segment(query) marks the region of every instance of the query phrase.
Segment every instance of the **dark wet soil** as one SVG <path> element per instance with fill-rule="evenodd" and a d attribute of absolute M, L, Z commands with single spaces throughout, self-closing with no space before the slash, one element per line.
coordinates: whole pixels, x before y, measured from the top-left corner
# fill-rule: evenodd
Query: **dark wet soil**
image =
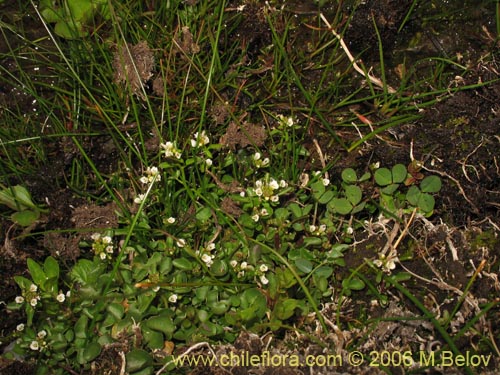
<path fill-rule="evenodd" d="M 460 298 L 460 294 L 482 262 L 484 274 L 471 285 L 470 295 L 483 303 L 497 299 L 500 292 L 498 273 L 500 266 L 500 81 L 489 85 L 457 92 L 422 110 L 422 117 L 412 123 L 404 124 L 371 140 L 350 154 L 343 154 L 332 172 L 337 174 L 348 166 L 362 171 L 375 161 L 388 167 L 397 163 L 409 164 L 413 157 L 424 162 L 424 172 L 440 175 L 444 183 L 438 197 L 434 216 L 429 221 L 415 220 L 404 240 L 404 246 L 414 249 L 421 256 L 404 263 L 410 271 L 423 279 L 414 278 L 405 285 L 434 312 L 449 311 Z M 32 231 L 48 231 L 55 229 L 87 228 L 116 226 L 115 218 L 106 214 L 114 210 L 109 206 L 98 207 L 87 203 L 76 193 L 54 182 L 67 177 L 71 159 L 76 153 L 70 143 L 58 139 L 55 144 L 46 144 L 50 162 L 24 181 L 36 201 L 50 202 L 50 212 Z M 368 327 L 357 327 L 354 320 L 361 314 L 383 321 L 385 317 L 418 315 L 418 309 L 410 304 L 405 307 L 392 301 L 388 309 L 373 305 L 368 294 L 364 299 L 352 302 L 347 310 L 341 312 L 341 320 L 356 328 L 342 331 L 332 323 L 332 333 L 319 341 L 344 354 L 349 346 L 373 336 L 363 344 L 366 351 L 406 347 L 416 350 L 438 335 L 431 325 L 385 322 L 370 332 Z M 494 32 L 492 24 L 483 24 L 478 12 L 470 21 L 477 31 L 464 40 L 446 33 L 440 22 L 423 21 L 423 17 L 409 21 L 406 39 L 410 40 L 412 33 L 422 33 L 429 43 L 419 43 L 421 53 L 443 57 L 461 52 L 470 66 L 467 75 L 450 81 L 450 89 L 498 79 L 500 70 L 499 42 L 489 38 Z M 362 1 L 344 35 L 350 47 L 363 58 L 366 66 L 376 65 L 378 60 L 377 31 L 384 46 L 384 54 L 396 69 L 403 48 L 398 28 L 404 19 L 412 0 Z M 78 257 L 81 235 L 55 234 L 23 238 L 19 232 L 12 231 L 10 222 L 4 218 L 0 222 L 0 242 L 16 256 L 0 256 L 0 273 L 5 276 L 0 284 L 0 301 L 12 301 L 19 291 L 10 275 L 27 275 L 26 258 L 42 259 L 56 251 L 69 263 Z M 258 17 L 260 5 L 250 1 L 242 22 L 233 37 L 250 46 L 248 53 L 257 55 L 262 47 L 270 42 L 271 36 L 262 18 Z M 308 325 L 297 323 L 308 335 L 293 337 L 286 336 L 273 342 L 274 350 L 283 353 L 294 351 L 303 355 L 321 353 L 323 349 L 311 339 L 315 334 Z M 111 172 L 117 156 L 107 145 L 108 139 L 90 140 L 82 142 L 103 172 Z M 360 265 L 373 243 L 386 243 L 385 233 L 371 234 L 370 242 L 362 242 L 355 251 L 346 256 L 347 265 L 352 268 Z M 500 312 L 498 307 L 477 323 L 477 330 L 490 334 L 493 340 L 500 338 Z M 244 333 L 231 349 L 260 353 L 266 346 L 267 340 Z M 33 369 L 28 362 L 0 360 L 0 374 L 31 374 Z M 31 98 L 13 99 L 10 87 L 0 87 L 0 107 L 23 106 L 31 112 Z M 7 312 L 1 305 L 0 332 L 4 334 L 12 331 L 23 318 L 19 313 Z M 476 337 L 469 339 L 465 337 L 456 344 L 464 351 L 473 345 L 488 353 Z M 354 373 L 351 366 L 332 368 L 316 368 L 316 374 Z M 471 319 L 478 311 L 478 307 L 466 300 L 460 311 L 464 319 Z M 300 17 L 310 17 L 310 9 L 292 1 L 290 10 Z M 335 322 L 337 310 L 334 306 L 324 306 L 325 318 Z M 280 369 L 284 374 L 306 374 L 310 369 L 285 367 Z M 189 374 L 220 374 L 222 370 L 215 368 L 198 368 Z M 375 120 L 383 115 L 363 103 L 356 110 L 369 112 Z M 26 24 L 31 39 L 44 31 L 38 25 Z M 496 359 L 483 373 L 500 368 Z M 234 369 L 233 374 L 248 374 L 249 368 Z M 403 301 L 404 297 L 394 291 L 394 301 Z M 257 374 L 271 373 L 270 369 L 252 370 Z M 343 137 L 355 139 L 357 134 L 341 133 Z M 359 373 L 380 373 L 374 370 L 359 369 Z M 346 15 L 355 2 L 346 2 Z M 7 47 L 0 42 L 0 52 L 7 52 Z M 428 19 L 435 21 L 437 14 L 427 15 Z M 326 141 L 322 146 L 331 148 L 331 141 Z M 6 59 L 3 64 L 15 64 L 12 60 Z M 199 353 L 209 354 L 205 347 Z M 217 352 L 229 349 L 221 346 Z M 394 368 L 392 373 L 404 373 Z M 111 374 L 119 374 L 116 367 Z M 454 12 L 450 17 L 460 18 Z M 398 80 L 395 74 L 389 80 Z M 452 249 L 459 258 L 454 259 Z"/>

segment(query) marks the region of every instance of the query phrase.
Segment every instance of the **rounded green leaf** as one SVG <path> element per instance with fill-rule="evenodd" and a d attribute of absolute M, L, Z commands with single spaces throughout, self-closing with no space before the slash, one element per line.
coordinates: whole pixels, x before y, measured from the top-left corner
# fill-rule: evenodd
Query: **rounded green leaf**
<path fill-rule="evenodd" d="M 309 260 L 301 258 L 295 260 L 295 265 L 300 272 L 308 273 L 312 271 L 313 265 Z"/>
<path fill-rule="evenodd" d="M 346 215 L 350 213 L 353 207 L 349 200 L 345 198 L 333 198 L 329 205 L 329 208 L 336 213 L 343 215 Z"/>
<path fill-rule="evenodd" d="M 420 188 L 422 192 L 427 193 L 436 193 L 440 191 L 442 186 L 442 184 L 441 179 L 437 176 L 431 175 L 433 176 L 428 176 L 423 179 L 420 184 Z"/>
<path fill-rule="evenodd" d="M 85 364 L 86 363 L 90 362 L 93 360 L 98 357 L 101 352 L 101 346 L 99 343 L 95 342 L 91 342 L 83 349 L 82 358 Z"/>
<path fill-rule="evenodd" d="M 393 166 L 392 171 L 392 182 L 395 183 L 401 183 L 406 179 L 407 175 L 407 167 L 402 164 L 397 164 Z"/>
<path fill-rule="evenodd" d="M 184 258 L 177 258 L 172 261 L 174 267 L 180 269 L 180 270 L 189 271 L 193 269 L 193 264 L 188 259 Z"/>
<path fill-rule="evenodd" d="M 335 194 L 332 190 L 328 190 L 323 194 L 321 196 L 318 200 L 319 203 L 322 204 L 326 204 L 334 198 Z"/>
<path fill-rule="evenodd" d="M 359 290 L 357 291 L 364 289 L 365 285 L 365 284 L 361 279 L 357 278 L 350 278 L 352 279 L 347 279 L 342 282 L 343 287 L 352 290 Z"/>
<path fill-rule="evenodd" d="M 147 367 L 152 365 L 153 361 L 152 356 L 144 350 L 138 349 L 134 349 L 126 354 L 126 370 L 129 374 L 137 371 L 142 370 Z"/>
<path fill-rule="evenodd" d="M 435 204 L 435 200 L 433 196 L 429 194 L 426 193 L 422 193 L 419 198 L 418 200 L 418 204 L 417 205 L 419 209 L 426 213 L 430 213 L 433 211 Z"/>
<path fill-rule="evenodd" d="M 380 186 L 384 186 L 388 185 L 392 183 L 392 174 L 390 170 L 386 168 L 380 168 L 376 170 L 374 175 L 376 183 Z"/>
<path fill-rule="evenodd" d="M 414 185 L 412 185 L 408 190 L 407 194 L 406 195 L 406 200 L 413 206 L 418 206 L 419 199 L 422 193 L 421 192 L 419 188 Z"/>
<path fill-rule="evenodd" d="M 21 211 L 13 213 L 11 216 L 12 221 L 17 224 L 24 227 L 27 227 L 35 223 L 38 219 L 40 215 L 39 211 L 33 210 L 35 211 L 28 210 L 24 210 L 26 211 Z"/>
<path fill-rule="evenodd" d="M 357 205 L 361 200 L 362 198 L 362 193 L 361 188 L 355 185 L 349 185 L 345 187 L 345 193 L 346 197 L 353 206 Z"/>
<path fill-rule="evenodd" d="M 153 330 L 161 332 L 170 337 L 175 330 L 175 326 L 173 321 L 170 317 L 161 315 L 159 316 L 155 316 L 148 319 L 145 323 L 147 327 Z"/>
<path fill-rule="evenodd" d="M 219 259 L 215 259 L 213 262 L 212 267 L 211 265 L 210 270 L 214 275 L 215 276 L 220 277 L 226 275 L 228 271 L 229 268 L 227 262 L 223 260 Z"/>
<path fill-rule="evenodd" d="M 350 168 L 347 168 L 343 170 L 341 174 L 342 180 L 347 183 L 353 183 L 357 181 L 357 175 L 354 169 Z"/>

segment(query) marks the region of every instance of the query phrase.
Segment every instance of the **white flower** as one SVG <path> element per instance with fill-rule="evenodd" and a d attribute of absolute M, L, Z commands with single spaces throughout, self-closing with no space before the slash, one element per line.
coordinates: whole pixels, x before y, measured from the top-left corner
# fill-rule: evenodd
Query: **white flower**
<path fill-rule="evenodd" d="M 279 197 L 278 195 L 274 195 L 270 197 L 271 202 L 279 202 Z"/>
<path fill-rule="evenodd" d="M 211 251 L 215 249 L 215 243 L 210 243 L 206 248 L 207 251 Z"/>
<path fill-rule="evenodd" d="M 243 270 L 247 268 L 248 267 L 248 263 L 246 261 L 242 261 L 244 262 L 241 262 L 240 268 Z"/>
<path fill-rule="evenodd" d="M 66 293 L 66 297 L 68 298 L 71 297 L 71 292 L 69 289 Z"/>
<path fill-rule="evenodd" d="M 265 275 L 261 275 L 260 278 L 260 280 L 263 285 L 267 285 L 269 282 L 269 281 L 266 277 Z"/>
<path fill-rule="evenodd" d="M 177 246 L 181 248 L 185 246 L 186 244 L 186 240 L 184 239 L 178 239 L 176 242 Z"/>
<path fill-rule="evenodd" d="M 15 301 L 16 303 L 21 304 L 24 302 L 24 297 L 20 296 L 16 296 Z"/>
<path fill-rule="evenodd" d="M 212 166 L 213 162 L 210 158 L 206 159 L 205 162 L 206 166 L 208 166 L 208 167 Z"/>
<path fill-rule="evenodd" d="M 139 204 L 141 204 L 144 200 L 146 196 L 146 194 L 139 194 L 138 196 L 134 198 L 134 203 Z"/>
<path fill-rule="evenodd" d="M 102 237 L 102 242 L 105 244 L 111 244 L 112 242 L 112 238 L 109 236 L 106 236 Z"/>
<path fill-rule="evenodd" d="M 35 292 L 39 289 L 38 288 L 35 284 L 31 284 L 29 290 L 31 292 Z"/>
<path fill-rule="evenodd" d="M 94 233 L 91 235 L 91 239 L 94 241 L 98 241 L 101 237 L 100 233 Z"/>
<path fill-rule="evenodd" d="M 324 186 L 328 186 L 330 184 L 330 180 L 328 178 L 324 178 L 323 177 L 322 182 Z"/>
<path fill-rule="evenodd" d="M 140 178 L 140 182 L 144 184 L 152 183 L 154 182 L 161 181 L 161 176 L 157 167 L 153 166 L 154 167 L 147 167 L 146 172 L 145 170 L 145 175 Z"/>
<path fill-rule="evenodd" d="M 261 154 L 258 152 L 256 152 L 253 156 L 254 161 L 256 161 L 260 159 L 261 158 Z"/>
<path fill-rule="evenodd" d="M 161 142 L 160 147 L 164 149 L 165 158 L 166 157 L 174 157 L 178 159 L 182 158 L 181 157 L 181 151 L 176 148 L 175 144 L 169 141 L 165 142 L 167 143 L 162 143 Z"/>
<path fill-rule="evenodd" d="M 277 190 L 279 188 L 279 184 L 278 183 L 275 179 L 271 178 L 269 183 L 268 186 L 273 190 Z"/>
<path fill-rule="evenodd" d="M 39 349 L 39 343 L 35 340 L 31 342 L 30 347 L 31 350 L 38 351 Z"/>
<path fill-rule="evenodd" d="M 213 263 L 212 257 L 208 254 L 203 254 L 201 258 L 201 259 L 209 268 Z"/>
<path fill-rule="evenodd" d="M 47 336 L 47 332 L 44 330 L 42 330 L 38 332 L 37 335 L 38 338 L 41 339 L 45 338 Z"/>
<path fill-rule="evenodd" d="M 281 179 L 283 180 L 280 180 L 279 185 L 281 188 L 285 188 L 289 185 L 288 184 L 285 180 Z"/>
<path fill-rule="evenodd" d="M 245 197 L 246 193 L 245 195 L 245 191 L 241 191 L 240 194 L 241 197 Z"/>
<path fill-rule="evenodd" d="M 321 224 L 318 229 L 318 233 L 321 234 L 326 232 L 326 228 L 327 228 L 325 224 Z"/>
<path fill-rule="evenodd" d="M 176 303 L 178 299 L 178 295 L 176 294 L 172 294 L 168 299 L 168 301 L 172 303 Z"/>
<path fill-rule="evenodd" d="M 265 264 L 261 264 L 259 268 L 260 271 L 264 273 L 268 271 L 268 266 Z"/>
<path fill-rule="evenodd" d="M 260 212 L 261 215 L 264 216 L 265 216 L 269 215 L 268 211 L 266 210 L 268 209 L 262 208 Z"/>
<path fill-rule="evenodd" d="M 146 184 L 150 181 L 149 180 L 148 177 L 144 176 L 142 176 L 139 180 L 141 183 Z"/>
<path fill-rule="evenodd" d="M 194 147 L 200 147 L 206 145 L 210 143 L 210 141 L 204 130 L 200 133 L 196 132 L 194 135 L 194 139 L 191 140 L 191 146 Z"/>
<path fill-rule="evenodd" d="M 255 190 L 255 194 L 260 197 L 261 196 L 263 195 L 263 192 L 261 188 L 259 187 L 258 186 Z"/>
<path fill-rule="evenodd" d="M 63 293 L 59 293 L 56 298 L 57 301 L 61 303 L 64 302 L 66 297 L 65 296 Z"/>
<path fill-rule="evenodd" d="M 258 214 L 255 214 L 252 216 L 251 217 L 254 222 L 258 222 L 259 218 L 260 218 Z"/>
<path fill-rule="evenodd" d="M 25 325 L 21 323 L 22 324 L 18 324 L 16 328 L 16 330 L 20 332 L 24 330 L 25 326 Z"/>
<path fill-rule="evenodd" d="M 167 223 L 171 224 L 175 223 L 176 219 L 174 217 L 170 217 L 167 219 Z"/>
<path fill-rule="evenodd" d="M 38 298 L 36 297 L 37 298 L 32 298 L 30 302 L 30 304 L 33 308 L 34 307 L 37 305 L 39 297 Z"/>
<path fill-rule="evenodd" d="M 309 231 L 312 233 L 316 231 L 317 227 L 314 225 L 310 225 L 309 227 Z"/>
<path fill-rule="evenodd" d="M 238 264 L 238 263 L 237 261 L 233 259 L 233 260 L 230 261 L 230 264 L 232 268 L 236 268 Z"/>
<path fill-rule="evenodd" d="M 107 257 L 106 253 L 102 252 L 99 254 L 99 256 L 101 260 L 105 260 Z"/>
<path fill-rule="evenodd" d="M 352 227 L 350 226 L 346 229 L 346 233 L 350 235 L 353 234 L 354 231 Z"/>

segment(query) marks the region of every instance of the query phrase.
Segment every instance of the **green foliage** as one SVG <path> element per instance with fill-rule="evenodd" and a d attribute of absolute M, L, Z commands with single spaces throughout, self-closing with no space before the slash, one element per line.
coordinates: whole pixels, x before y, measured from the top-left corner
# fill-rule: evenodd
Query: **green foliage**
<path fill-rule="evenodd" d="M 99 17 L 103 20 L 109 20 L 110 16 L 108 6 L 108 0 L 64 0 L 59 3 L 51 0 L 40 0 L 40 12 L 45 22 L 55 24 L 54 31 L 56 34 L 66 39 L 74 39 L 88 35 L 88 30 L 93 27 L 97 17 Z"/>
<path fill-rule="evenodd" d="M 47 211 L 38 206 L 34 203 L 30 194 L 26 188 L 20 185 L 16 185 L 11 187 L 6 187 L 0 190 L 0 203 L 8 207 L 16 212 L 11 214 L 11 220 L 17 224 L 24 227 L 28 227 L 35 223 L 39 218 L 41 213 Z"/>

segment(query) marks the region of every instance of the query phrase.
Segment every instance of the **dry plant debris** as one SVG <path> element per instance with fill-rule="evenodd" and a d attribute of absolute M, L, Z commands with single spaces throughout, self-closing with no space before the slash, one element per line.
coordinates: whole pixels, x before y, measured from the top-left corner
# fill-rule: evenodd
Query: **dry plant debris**
<path fill-rule="evenodd" d="M 145 41 L 142 41 L 134 45 L 129 44 L 118 46 L 117 51 L 114 53 L 113 66 L 115 72 L 114 81 L 116 84 L 125 86 L 129 85 L 132 92 L 143 100 L 146 100 L 143 88 L 144 84 L 153 76 L 153 72 L 155 65 L 155 60 L 154 53 Z"/>

